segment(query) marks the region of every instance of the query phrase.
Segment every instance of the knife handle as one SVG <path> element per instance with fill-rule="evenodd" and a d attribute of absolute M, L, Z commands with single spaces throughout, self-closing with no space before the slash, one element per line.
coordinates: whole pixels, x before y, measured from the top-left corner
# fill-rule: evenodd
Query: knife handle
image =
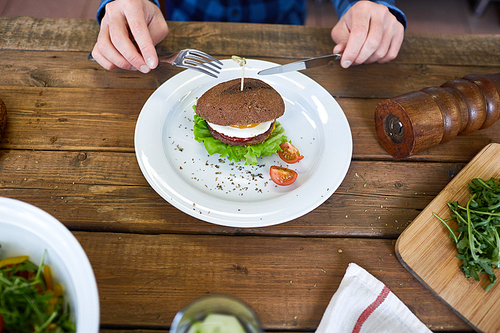
<path fill-rule="evenodd" d="M 500 117 L 500 73 L 485 75 L 470 74 L 460 79 L 451 80 L 438 87 L 429 87 L 416 91 L 408 93 L 380 102 L 375 111 L 375 127 L 380 144 L 391 155 L 396 158 L 405 158 L 421 152 L 440 144 L 450 141 L 458 135 L 467 135 L 479 130 L 487 128 L 494 124 Z"/>

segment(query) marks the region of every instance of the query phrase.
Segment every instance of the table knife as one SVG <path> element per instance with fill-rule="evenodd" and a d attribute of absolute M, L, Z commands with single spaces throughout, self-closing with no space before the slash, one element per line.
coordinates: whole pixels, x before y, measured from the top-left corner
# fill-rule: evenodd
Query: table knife
<path fill-rule="evenodd" d="M 308 59 L 270 68 L 259 71 L 257 74 L 261 75 L 265 75 L 276 74 L 293 71 L 297 71 L 326 65 L 333 60 L 337 60 L 341 58 L 341 54 L 337 53 L 338 54 L 334 54 Z"/>

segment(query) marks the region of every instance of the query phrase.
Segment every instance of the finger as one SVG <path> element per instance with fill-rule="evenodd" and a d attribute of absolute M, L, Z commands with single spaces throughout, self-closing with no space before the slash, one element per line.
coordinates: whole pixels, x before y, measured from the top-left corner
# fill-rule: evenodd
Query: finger
<path fill-rule="evenodd" d="M 342 53 L 344 50 L 346 45 L 343 43 L 339 44 L 337 44 L 333 49 L 333 54 Z"/>
<path fill-rule="evenodd" d="M 146 19 L 144 11 L 133 11 L 127 18 L 128 24 L 132 35 L 139 49 L 141 54 L 142 60 L 148 67 L 150 69 L 156 68 L 158 61 L 156 50 L 154 46 L 153 40 L 147 25 Z"/>
<path fill-rule="evenodd" d="M 349 32 L 347 26 L 344 22 L 345 21 L 341 20 L 332 28 L 331 35 L 332 39 L 336 44 L 332 51 L 333 53 L 334 54 L 342 52 L 345 48 L 349 35 Z"/>
<path fill-rule="evenodd" d="M 383 63 L 388 62 L 396 58 L 398 54 L 404 39 L 404 26 L 403 28 L 401 24 L 401 27 L 391 40 L 391 42 L 388 50 L 385 56 L 377 61 L 380 63 Z"/>
<path fill-rule="evenodd" d="M 149 32 L 153 45 L 156 45 L 164 39 L 168 35 L 169 29 L 167 23 L 164 18 L 160 10 L 155 6 L 153 16 L 150 21 L 148 25 Z M 158 59 L 156 50 L 153 46 L 153 55 L 152 53 L 153 61 L 148 63 L 147 58 L 148 58 L 145 54 L 147 64 L 152 69 L 157 67 L 158 63 Z"/>
<path fill-rule="evenodd" d="M 367 63 L 380 62 L 388 56 L 388 54 L 391 44 L 391 37 L 387 38 L 384 37 L 379 47 L 369 58 L 364 61 L 364 63 Z"/>
<path fill-rule="evenodd" d="M 369 25 L 369 30 L 358 55 L 354 61 L 355 64 L 365 63 L 380 47 L 385 48 L 385 52 L 382 48 L 380 51 L 386 53 L 390 43 L 390 39 L 385 41 L 386 45 L 381 45 L 383 40 L 384 34 L 384 23 L 383 18 L 378 16 L 376 17 L 371 17 Z"/>
<path fill-rule="evenodd" d="M 380 60 L 386 57 L 390 48 L 392 39 L 394 37 L 393 32 L 392 30 L 385 30 L 381 39 L 378 46 L 373 52 L 364 62 L 365 63 L 372 63 Z"/>
<path fill-rule="evenodd" d="M 98 36 L 98 40 L 94 48 L 93 53 L 94 59 L 105 68 L 108 69 L 122 68 L 123 69 L 132 69 L 132 65 L 127 61 L 115 47 L 112 42 L 110 38 L 109 27 L 105 21 L 101 25 L 101 29 Z"/>
<path fill-rule="evenodd" d="M 370 14 L 366 13 L 361 13 L 360 17 L 356 18 L 352 23 L 352 27 L 350 31 L 349 37 L 344 50 L 341 61 L 341 66 L 345 68 L 349 67 L 357 59 L 369 32 L 369 18 L 363 17 Z"/>
<path fill-rule="evenodd" d="M 92 56 L 96 62 L 104 68 L 108 70 L 119 68 L 116 66 L 106 58 L 100 53 L 96 46 L 94 46 L 94 48 L 92 51 Z"/>
<path fill-rule="evenodd" d="M 140 70 L 141 72 L 146 73 L 150 71 L 150 69 L 146 64 L 143 57 L 139 52 L 137 48 L 132 41 L 130 35 L 128 28 L 128 24 L 125 13 L 121 12 L 113 12 L 110 15 L 108 20 L 109 24 L 109 33 L 111 44 L 115 47 L 117 51 L 129 66 Z M 119 67 L 122 68 L 121 63 L 116 63 L 114 59 L 107 58 L 114 63 Z M 111 3 L 107 5 L 113 4 Z"/>
<path fill-rule="evenodd" d="M 160 11 L 160 15 L 154 17 L 149 25 L 149 31 L 154 45 L 156 45 L 168 36 L 169 30 L 168 26 Z"/>
<path fill-rule="evenodd" d="M 397 55 L 402 44 L 404 37 L 404 27 L 398 22 L 394 20 L 390 26 L 385 29 L 384 35 L 380 44 L 379 48 L 374 52 L 370 58 L 366 60 L 366 63 L 375 62 L 384 63 L 393 60 Z"/>
<path fill-rule="evenodd" d="M 338 44 L 346 44 L 349 37 L 350 31 L 345 18 L 343 18 L 332 28 L 331 33 L 331 37 L 334 42 Z"/>

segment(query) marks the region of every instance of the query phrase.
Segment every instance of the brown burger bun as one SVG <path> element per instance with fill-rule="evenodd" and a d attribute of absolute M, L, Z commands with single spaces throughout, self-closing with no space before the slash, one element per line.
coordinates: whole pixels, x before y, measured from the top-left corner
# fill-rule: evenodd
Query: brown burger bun
<path fill-rule="evenodd" d="M 210 123 L 223 126 L 247 125 L 271 121 L 283 115 L 285 110 L 285 104 L 280 94 L 276 90 L 266 83 L 258 79 L 249 78 L 245 78 L 243 91 L 241 91 L 241 79 L 235 79 L 221 83 L 213 87 L 204 93 L 197 101 L 196 110 L 197 115 L 201 117 Z"/>

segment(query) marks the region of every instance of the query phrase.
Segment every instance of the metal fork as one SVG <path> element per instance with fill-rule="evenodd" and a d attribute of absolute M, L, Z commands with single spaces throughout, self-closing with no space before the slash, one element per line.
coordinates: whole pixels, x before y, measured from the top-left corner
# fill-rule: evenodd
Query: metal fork
<path fill-rule="evenodd" d="M 216 78 L 222 68 L 223 63 L 218 60 L 212 56 L 204 52 L 194 49 L 183 49 L 167 56 L 159 57 L 159 61 L 168 63 L 175 66 L 180 67 L 196 70 L 213 77 Z"/>

